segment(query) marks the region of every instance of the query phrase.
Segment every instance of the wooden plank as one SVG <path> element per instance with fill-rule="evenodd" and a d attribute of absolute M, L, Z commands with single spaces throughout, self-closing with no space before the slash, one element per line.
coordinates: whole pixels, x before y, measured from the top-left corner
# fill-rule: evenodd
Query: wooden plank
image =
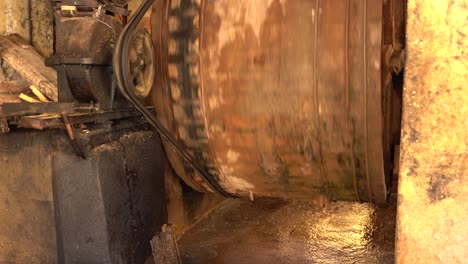
<path fill-rule="evenodd" d="M 41 102 L 39 100 L 27 95 L 23 93 L 21 93 L 19 97 L 22 100 L 26 102 L 33 103 L 37 103 Z"/>
<path fill-rule="evenodd" d="M 46 96 L 53 101 L 57 101 L 58 97 L 57 78 L 57 72 L 52 68 L 45 66 L 43 58 L 29 45 L 17 35 L 11 35 L 9 36 L 0 36 L 0 57 L 27 81 L 35 86 Z"/>
<path fill-rule="evenodd" d="M 20 103 L 21 101 L 19 97 L 19 94 L 11 94 L 13 95 L 7 94 L 0 94 L 0 106 L 5 103 Z"/>
<path fill-rule="evenodd" d="M 31 85 L 30 88 L 34 95 L 42 102 L 50 102 L 39 90 L 38 88 L 33 85 Z"/>
<path fill-rule="evenodd" d="M 8 94 L 10 95 L 15 94 L 19 95 L 21 93 L 29 90 L 29 84 L 25 81 L 19 80 L 15 80 L 13 81 L 0 81 L 0 97 L 4 94 Z"/>

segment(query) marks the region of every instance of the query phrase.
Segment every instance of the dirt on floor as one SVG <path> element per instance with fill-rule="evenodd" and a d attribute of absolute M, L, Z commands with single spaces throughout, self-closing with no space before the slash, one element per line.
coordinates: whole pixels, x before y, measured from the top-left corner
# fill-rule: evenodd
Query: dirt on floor
<path fill-rule="evenodd" d="M 243 200 L 228 200 L 220 206 L 209 216 L 183 235 L 178 242 L 183 264 L 196 263 L 267 263 L 271 264 L 278 263 L 394 263 L 396 205 L 391 205 L 385 208 L 380 208 L 367 204 L 360 203 L 342 202 L 331 203 L 325 207 L 321 207 L 309 202 L 290 202 L 281 200 L 261 199 L 254 202 Z"/>

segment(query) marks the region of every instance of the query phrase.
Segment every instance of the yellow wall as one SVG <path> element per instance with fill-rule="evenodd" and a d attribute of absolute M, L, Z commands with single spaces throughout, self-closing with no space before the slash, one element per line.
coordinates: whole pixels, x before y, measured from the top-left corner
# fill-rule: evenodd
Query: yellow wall
<path fill-rule="evenodd" d="M 450 1 L 440 0 L 408 0 L 407 46 L 407 59 L 405 77 L 400 171 L 397 224 L 397 263 L 466 263 L 468 259 L 468 83 L 468 0 L 454 0 Z"/>

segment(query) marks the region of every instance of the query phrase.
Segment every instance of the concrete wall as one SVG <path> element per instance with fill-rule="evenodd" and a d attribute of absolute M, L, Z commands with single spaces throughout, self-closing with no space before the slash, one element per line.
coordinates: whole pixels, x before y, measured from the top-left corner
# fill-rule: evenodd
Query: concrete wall
<path fill-rule="evenodd" d="M 408 5 L 407 44 L 407 57 L 404 95 L 398 207 L 397 232 L 397 263 L 466 263 L 468 259 L 468 103 L 468 25 L 467 21 L 468 7 L 468 0 L 436 1 L 409 0 Z"/>
<path fill-rule="evenodd" d="M 32 43 L 38 52 L 45 57 L 52 55 L 54 38 L 53 31 L 53 20 L 52 9 L 50 0 L 29 0 L 31 3 L 31 13 Z M 26 6 L 27 0 L 0 0 L 0 13 L 4 15 L 0 21 L 0 34 L 4 35 L 11 34 L 17 34 L 26 39 L 27 37 L 27 23 Z"/>
<path fill-rule="evenodd" d="M 165 203 L 164 181 L 161 161 L 163 153 L 159 138 L 156 134 L 146 131 L 131 132 L 121 136 L 117 139 L 91 149 L 88 159 L 79 158 L 70 143 L 65 131 L 61 129 L 42 131 L 21 130 L 0 135 L 0 263 L 143 263 L 145 259 L 151 255 L 149 241 L 167 221 Z M 117 133 L 102 135 L 110 138 Z"/>

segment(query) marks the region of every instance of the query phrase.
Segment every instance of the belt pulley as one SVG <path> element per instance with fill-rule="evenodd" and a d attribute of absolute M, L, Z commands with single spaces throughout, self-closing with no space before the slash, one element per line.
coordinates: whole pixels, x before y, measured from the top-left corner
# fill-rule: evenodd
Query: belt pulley
<path fill-rule="evenodd" d="M 152 126 L 156 129 L 163 139 L 169 142 L 173 148 L 200 176 L 216 193 L 228 197 L 236 197 L 224 190 L 214 178 L 208 173 L 204 167 L 197 163 L 184 146 L 171 136 L 169 132 L 161 123 L 152 112 L 151 113 L 139 99 L 146 96 L 149 92 L 146 88 L 152 84 L 152 78 L 149 74 L 154 74 L 154 68 L 151 70 L 154 65 L 149 65 L 150 63 L 154 64 L 154 48 L 150 53 L 144 56 L 138 51 L 148 50 L 147 38 L 142 31 L 138 29 L 138 24 L 148 10 L 153 5 L 154 0 L 144 0 L 137 9 L 129 21 L 120 34 L 115 46 L 113 58 L 113 65 L 116 82 L 119 89 L 123 94 L 142 114 Z M 136 48 L 131 46 L 136 44 Z"/>

